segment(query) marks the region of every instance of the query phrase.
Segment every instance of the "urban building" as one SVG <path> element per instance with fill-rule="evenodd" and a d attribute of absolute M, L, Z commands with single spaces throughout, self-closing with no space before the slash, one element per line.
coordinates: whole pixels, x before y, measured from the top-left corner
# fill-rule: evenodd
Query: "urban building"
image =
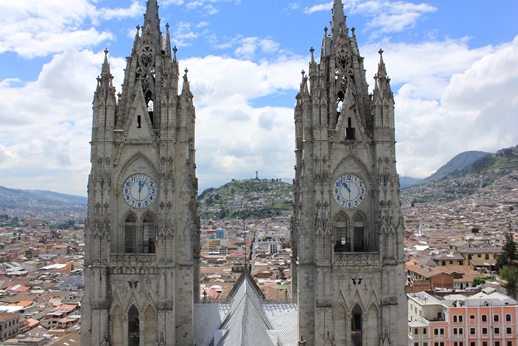
<path fill-rule="evenodd" d="M 503 294 L 499 293 L 493 288 L 488 287 L 472 295 L 456 293 L 452 293 L 442 296 L 433 295 L 425 292 L 414 293 L 408 294 L 409 301 L 408 308 L 408 332 L 409 346 L 516 346 L 518 335 L 517 325 L 518 313 L 518 306 L 517 301 Z"/>

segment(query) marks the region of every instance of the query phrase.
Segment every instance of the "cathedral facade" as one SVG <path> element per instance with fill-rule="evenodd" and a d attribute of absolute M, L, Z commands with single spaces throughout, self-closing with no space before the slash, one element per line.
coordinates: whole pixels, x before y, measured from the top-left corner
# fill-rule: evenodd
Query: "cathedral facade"
<path fill-rule="evenodd" d="M 88 184 L 88 213 L 86 222 L 85 291 L 83 302 L 81 345 L 193 345 L 193 312 L 198 284 L 199 224 L 196 212 L 197 180 L 195 173 L 195 112 L 186 71 L 183 77 L 183 89 L 179 90 L 179 68 L 175 49 L 171 49 L 169 33 L 161 34 L 157 0 L 149 0 L 144 25 L 138 28 L 131 54 L 128 58 L 121 95 L 116 96 L 107 56 L 103 65 L 93 100 L 93 123 L 91 147 L 91 171 Z"/>
<path fill-rule="evenodd" d="M 399 180 L 396 170 L 394 114 L 394 100 L 381 52 L 373 93 L 369 95 L 362 58 L 359 51 L 354 29 L 348 30 L 341 0 L 334 0 L 331 29 L 325 29 L 319 63 L 312 54 L 307 75 L 304 70 L 295 108 L 296 160 L 294 187 L 294 214 L 292 230 L 293 263 L 295 267 L 294 292 L 297 296 L 299 333 L 308 345 L 406 345 L 407 302 L 404 286 L 403 222 L 399 201 Z"/>
<path fill-rule="evenodd" d="M 138 27 L 131 53 L 127 60 L 122 92 L 118 95 L 113 85 L 107 51 L 93 101 L 93 123 L 91 147 L 91 171 L 88 183 L 88 212 L 85 231 L 85 291 L 82 307 L 81 345 L 253 346 L 326 345 L 339 346 L 406 345 L 407 316 L 403 254 L 403 223 L 399 205 L 399 185 L 395 157 L 394 101 L 381 51 L 373 94 L 369 95 L 363 62 L 353 30 L 348 30 L 341 0 L 334 0 L 331 30 L 325 29 L 319 63 L 315 59 L 312 48 L 308 72 L 303 72 L 295 109 L 296 155 L 292 233 L 294 304 L 265 304 L 261 291 L 247 272 L 236 284 L 226 304 L 205 304 L 199 301 L 199 259 L 200 227 L 197 212 L 197 180 L 195 170 L 195 112 L 186 69 L 181 86 L 176 48 L 171 48 L 168 24 L 164 35 L 161 31 L 157 0 L 148 0 L 143 27 Z"/>

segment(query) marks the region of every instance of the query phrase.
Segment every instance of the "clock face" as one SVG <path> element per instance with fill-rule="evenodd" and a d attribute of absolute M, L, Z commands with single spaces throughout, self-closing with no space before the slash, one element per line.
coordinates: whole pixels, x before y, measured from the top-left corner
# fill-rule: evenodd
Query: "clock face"
<path fill-rule="evenodd" d="M 367 195 L 367 188 L 365 183 L 362 179 L 357 176 L 353 174 L 346 174 L 339 177 L 335 182 L 333 186 L 333 194 L 335 202 L 341 207 L 350 209 L 359 207 L 365 200 Z"/>
<path fill-rule="evenodd" d="M 143 208 L 149 207 L 153 202 L 156 198 L 158 185 L 150 177 L 144 174 L 136 174 L 131 176 L 124 182 L 122 190 L 123 197 L 126 202 L 131 206 L 138 209 Z"/>

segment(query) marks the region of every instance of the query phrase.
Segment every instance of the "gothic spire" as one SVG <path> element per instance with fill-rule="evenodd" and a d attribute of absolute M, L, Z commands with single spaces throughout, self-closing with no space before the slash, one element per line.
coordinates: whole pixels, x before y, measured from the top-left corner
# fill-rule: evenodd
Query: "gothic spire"
<path fill-rule="evenodd" d="M 110 67 L 108 60 L 108 53 L 109 53 L 108 49 L 104 49 L 105 57 L 102 67 L 102 77 L 104 78 L 108 77 L 109 78 L 111 76 Z"/>
<path fill-rule="evenodd" d="M 347 33 L 347 29 L 345 21 L 346 19 L 344 12 L 342 0 L 334 0 L 333 8 L 332 13 L 333 13 L 331 25 L 331 35 L 334 40 L 339 34 L 340 30 L 341 26 L 344 31 L 344 33 Z"/>
<path fill-rule="evenodd" d="M 151 28 L 153 37 L 155 37 L 158 43 L 160 40 L 160 21 L 158 13 L 158 7 L 157 0 L 147 0 L 147 7 L 146 12 L 144 16 L 144 29 L 148 23 Z"/>
<path fill-rule="evenodd" d="M 113 87 L 112 83 L 113 77 L 110 70 L 110 67 L 108 59 L 108 53 L 109 53 L 108 49 L 104 49 L 105 57 L 104 61 L 102 65 L 102 70 L 101 74 L 102 75 L 97 78 L 98 82 L 97 90 L 103 89 L 106 90 Z"/>
<path fill-rule="evenodd" d="M 386 66 L 385 65 L 383 58 L 383 51 L 381 48 L 378 52 L 380 56 L 380 61 L 378 65 L 378 69 L 377 76 L 379 78 L 387 78 Z"/>
<path fill-rule="evenodd" d="M 380 57 L 380 61 L 378 65 L 378 70 L 375 76 L 375 80 L 374 97 L 376 99 L 384 97 L 393 100 L 393 97 L 390 85 L 390 79 L 387 74 L 386 67 L 383 58 L 383 50 L 380 49 L 378 53 L 379 53 Z"/>

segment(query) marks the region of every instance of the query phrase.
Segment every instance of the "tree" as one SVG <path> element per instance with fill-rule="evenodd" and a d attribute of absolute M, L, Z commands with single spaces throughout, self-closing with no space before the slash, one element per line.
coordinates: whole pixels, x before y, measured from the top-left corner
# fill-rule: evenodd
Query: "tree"
<path fill-rule="evenodd" d="M 505 266 L 510 265 L 517 266 L 518 255 L 517 251 L 517 247 L 512 233 L 507 233 L 505 243 L 502 248 L 503 252 L 499 256 L 497 260 L 496 267 L 499 270 Z"/>
<path fill-rule="evenodd" d="M 500 269 L 499 274 L 500 278 L 501 278 L 507 281 L 506 287 L 510 296 L 514 298 L 516 297 L 516 292 L 518 281 L 518 267 L 516 266 L 510 265 L 506 265 Z"/>
<path fill-rule="evenodd" d="M 507 233 L 505 243 L 502 249 L 503 251 L 501 255 L 499 256 L 496 265 L 497 269 L 498 267 L 499 276 L 507 282 L 506 287 L 510 296 L 514 298 L 516 297 L 516 291 L 518 283 L 518 258 L 517 247 L 512 233 Z"/>

